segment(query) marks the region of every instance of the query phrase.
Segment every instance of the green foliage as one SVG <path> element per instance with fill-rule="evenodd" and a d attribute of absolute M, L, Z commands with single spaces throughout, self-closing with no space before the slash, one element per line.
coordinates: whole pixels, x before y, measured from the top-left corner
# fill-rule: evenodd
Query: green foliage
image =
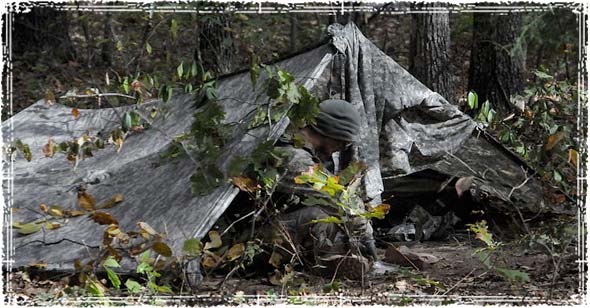
<path fill-rule="evenodd" d="M 492 235 L 488 230 L 486 221 L 481 221 L 474 224 L 466 224 L 470 228 L 469 230 L 475 233 L 476 238 L 485 243 L 486 247 L 475 250 L 475 253 L 483 264 L 489 269 L 493 270 L 511 284 L 515 284 L 529 282 L 530 279 L 527 273 L 510 269 L 501 263 L 493 260 L 493 255 L 498 252 L 499 248 L 503 246 L 503 244 L 494 240 Z"/>
<path fill-rule="evenodd" d="M 306 88 L 301 85 L 297 85 L 293 76 L 285 70 L 278 68 L 273 69 L 269 66 L 261 64 L 252 66 L 250 74 L 254 89 L 262 66 L 266 72 L 266 79 L 263 84 L 263 88 L 268 98 L 267 102 L 263 104 L 259 104 L 257 111 L 250 123 L 248 128 L 253 128 L 261 125 L 268 124 L 270 120 L 276 122 L 286 115 L 290 117 L 292 128 L 301 128 L 308 124 L 315 123 L 315 118 L 319 112 L 319 99 L 308 92 Z"/>
<path fill-rule="evenodd" d="M 312 206 L 326 206 L 337 210 L 340 216 L 330 216 L 323 219 L 318 219 L 311 222 L 317 223 L 334 223 L 341 224 L 350 221 L 351 217 L 361 216 L 368 219 L 373 218 L 383 219 L 389 209 L 389 205 L 383 204 L 376 207 L 365 206 L 360 198 L 357 194 L 355 182 L 359 180 L 366 169 L 366 165 L 359 162 L 352 162 L 348 167 L 341 171 L 340 175 L 333 176 L 323 169 L 321 165 L 315 165 L 308 171 L 294 178 L 295 184 L 304 185 L 308 185 L 322 194 L 316 196 L 312 195 L 306 197 L 302 204 Z"/>

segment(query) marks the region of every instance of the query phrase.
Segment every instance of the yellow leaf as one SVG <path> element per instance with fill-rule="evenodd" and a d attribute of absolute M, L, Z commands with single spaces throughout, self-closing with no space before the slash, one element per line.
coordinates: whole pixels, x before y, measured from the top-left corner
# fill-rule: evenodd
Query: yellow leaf
<path fill-rule="evenodd" d="M 144 222 L 138 222 L 137 225 L 141 230 L 151 235 L 157 235 L 158 233 L 148 224 Z"/>
<path fill-rule="evenodd" d="M 204 248 L 205 250 L 218 248 L 222 246 L 222 242 L 219 233 L 216 231 L 209 231 L 208 233 L 210 240 L 211 241 L 206 243 Z"/>
<path fill-rule="evenodd" d="M 44 97 L 45 103 L 50 106 L 54 104 L 55 104 L 55 97 L 54 93 L 50 90 L 47 90 Z"/>
<path fill-rule="evenodd" d="M 105 202 L 100 206 L 97 208 L 102 209 L 106 209 L 114 207 L 117 204 L 123 201 L 124 199 L 123 195 L 121 194 L 117 194 Z"/>
<path fill-rule="evenodd" d="M 44 212 L 45 214 L 48 210 L 48 207 L 44 204 L 43 203 L 39 205 L 40 210 Z"/>
<path fill-rule="evenodd" d="M 80 191 L 78 194 L 78 200 L 79 206 L 83 209 L 87 211 L 91 211 L 95 210 L 96 201 L 95 200 L 92 196 L 85 191 Z"/>
<path fill-rule="evenodd" d="M 28 266 L 38 268 L 45 268 L 49 265 L 47 263 L 43 262 L 40 262 L 36 263 L 29 263 Z"/>
<path fill-rule="evenodd" d="M 45 228 L 49 230 L 52 230 L 62 227 L 62 224 L 55 222 L 48 222 L 45 224 Z"/>
<path fill-rule="evenodd" d="M 568 161 L 572 163 L 572 165 L 577 166 L 578 164 L 578 152 L 574 149 L 569 149 L 568 154 Z"/>
<path fill-rule="evenodd" d="M 54 217 L 62 217 L 63 215 L 63 214 L 60 208 L 55 206 L 53 206 L 48 210 L 48 214 Z"/>
<path fill-rule="evenodd" d="M 562 132 L 558 132 L 548 137 L 547 143 L 546 143 L 544 148 L 545 148 L 546 151 L 550 151 L 557 143 L 563 139 L 564 135 Z"/>
<path fill-rule="evenodd" d="M 234 245 L 229 249 L 229 250 L 226 255 L 227 260 L 229 261 L 233 261 L 241 257 L 245 250 L 245 247 L 243 243 L 239 243 Z"/>
<path fill-rule="evenodd" d="M 80 115 L 80 111 L 76 108 L 72 108 L 71 112 L 74 117 L 74 118 L 78 118 Z"/>

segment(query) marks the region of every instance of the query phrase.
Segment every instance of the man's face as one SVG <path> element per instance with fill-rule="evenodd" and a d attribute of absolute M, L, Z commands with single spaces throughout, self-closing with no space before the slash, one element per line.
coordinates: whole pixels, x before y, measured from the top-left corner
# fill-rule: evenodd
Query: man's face
<path fill-rule="evenodd" d="M 327 137 L 322 137 L 316 149 L 316 154 L 319 158 L 323 160 L 327 160 L 331 158 L 332 154 L 336 152 L 340 152 L 346 149 L 351 143 L 345 141 L 337 140 Z"/>

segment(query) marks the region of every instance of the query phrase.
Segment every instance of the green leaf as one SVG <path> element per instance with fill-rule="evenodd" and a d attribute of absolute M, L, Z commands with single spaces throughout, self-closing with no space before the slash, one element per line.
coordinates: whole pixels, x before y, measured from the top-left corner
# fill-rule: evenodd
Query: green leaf
<path fill-rule="evenodd" d="M 343 223 L 342 219 L 339 218 L 334 216 L 331 216 L 321 219 L 312 220 L 311 223 L 332 223 L 341 224 Z"/>
<path fill-rule="evenodd" d="M 468 105 L 472 110 L 477 108 L 478 106 L 478 97 L 476 93 L 471 91 L 470 91 L 468 95 L 468 99 L 467 101 Z"/>
<path fill-rule="evenodd" d="M 163 293 L 172 293 L 172 291 L 170 287 L 168 286 L 158 286 L 157 289 L 158 292 Z"/>
<path fill-rule="evenodd" d="M 114 256 L 108 256 L 106 260 L 105 260 L 103 264 L 105 267 L 118 268 L 120 267 L 120 264 L 112 257 Z"/>
<path fill-rule="evenodd" d="M 152 271 L 153 268 L 148 264 L 143 262 L 137 266 L 136 271 L 137 273 L 144 274 Z"/>
<path fill-rule="evenodd" d="M 197 77 L 199 72 L 197 64 L 195 61 L 193 61 L 191 67 L 191 76 L 193 77 Z"/>
<path fill-rule="evenodd" d="M 104 267 L 107 274 L 107 276 L 112 285 L 117 289 L 119 289 L 121 284 L 121 282 L 118 276 L 113 270 L 106 266 Z"/>
<path fill-rule="evenodd" d="M 509 269 L 500 267 L 497 267 L 496 270 L 505 278 L 510 282 L 516 282 L 525 283 L 530 281 L 530 279 L 527 273 L 516 270 Z"/>
<path fill-rule="evenodd" d="M 18 231 L 20 234 L 25 235 L 31 234 L 37 232 L 42 229 L 42 224 L 39 224 L 35 222 L 30 222 L 32 223 L 23 224 L 19 225 Z"/>
<path fill-rule="evenodd" d="M 275 99 L 279 97 L 280 95 L 279 89 L 280 87 L 279 81 L 274 78 L 270 78 L 268 82 L 267 92 L 267 96 L 272 99 Z"/>
<path fill-rule="evenodd" d="M 145 47 L 148 54 L 151 54 L 152 52 L 152 47 L 149 42 L 146 42 L 146 46 Z"/>
<path fill-rule="evenodd" d="M 30 162 L 32 159 L 32 153 L 28 144 L 23 143 L 20 139 L 16 139 L 15 144 L 17 149 L 19 149 L 23 154 L 26 160 Z"/>
<path fill-rule="evenodd" d="M 179 66 L 177 68 L 177 74 L 180 80 L 181 79 L 182 79 L 183 74 L 184 70 L 183 66 L 183 62 L 181 62 Z"/>
<path fill-rule="evenodd" d="M 364 162 L 360 161 L 356 161 L 349 163 L 349 165 L 343 170 L 338 174 L 339 178 L 339 183 L 342 185 L 348 185 L 354 180 L 361 177 L 363 172 L 368 168 L 366 164 Z"/>
<path fill-rule="evenodd" d="M 126 132 L 130 130 L 132 126 L 132 120 L 130 112 L 126 112 L 123 116 L 121 126 L 123 132 Z"/>
<path fill-rule="evenodd" d="M 170 29 L 171 35 L 173 40 L 176 40 L 178 27 L 178 24 L 175 18 L 174 17 L 171 21 L 171 24 Z"/>
<path fill-rule="evenodd" d="M 558 182 L 558 183 L 562 181 L 562 175 L 556 170 L 554 170 L 553 173 L 553 177 L 556 182 Z"/>
<path fill-rule="evenodd" d="M 551 79 L 555 78 L 554 77 L 542 71 L 538 70 L 534 70 L 533 73 L 535 76 L 541 79 L 547 79 L 545 80 Z"/>
<path fill-rule="evenodd" d="M 185 241 L 184 240 L 183 246 L 183 250 L 188 256 L 193 257 L 199 256 L 202 252 L 203 246 L 202 242 L 198 239 L 194 238 L 192 238 Z"/>
<path fill-rule="evenodd" d="M 256 87 L 257 81 L 259 77 L 260 73 L 260 66 L 257 64 L 253 64 L 250 70 L 250 77 L 253 89 L 257 88 Z"/>
<path fill-rule="evenodd" d="M 125 284 L 125 285 L 127 289 L 130 293 L 137 293 L 141 291 L 142 287 L 139 283 L 133 280 L 129 279 L 128 278 Z"/>

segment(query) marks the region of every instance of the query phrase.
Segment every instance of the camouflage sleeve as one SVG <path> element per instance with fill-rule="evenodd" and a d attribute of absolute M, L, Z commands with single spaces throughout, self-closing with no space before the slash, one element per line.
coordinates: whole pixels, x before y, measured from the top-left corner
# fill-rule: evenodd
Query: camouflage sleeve
<path fill-rule="evenodd" d="M 295 184 L 295 177 L 300 175 L 304 172 L 309 171 L 311 167 L 317 164 L 313 159 L 313 156 L 308 152 L 303 149 L 292 147 L 280 147 L 280 151 L 284 153 L 284 156 L 288 158 L 287 161 L 283 166 L 286 171 L 280 180 L 275 191 L 282 193 L 303 196 L 325 197 L 325 194 L 314 189 L 306 184 Z"/>

